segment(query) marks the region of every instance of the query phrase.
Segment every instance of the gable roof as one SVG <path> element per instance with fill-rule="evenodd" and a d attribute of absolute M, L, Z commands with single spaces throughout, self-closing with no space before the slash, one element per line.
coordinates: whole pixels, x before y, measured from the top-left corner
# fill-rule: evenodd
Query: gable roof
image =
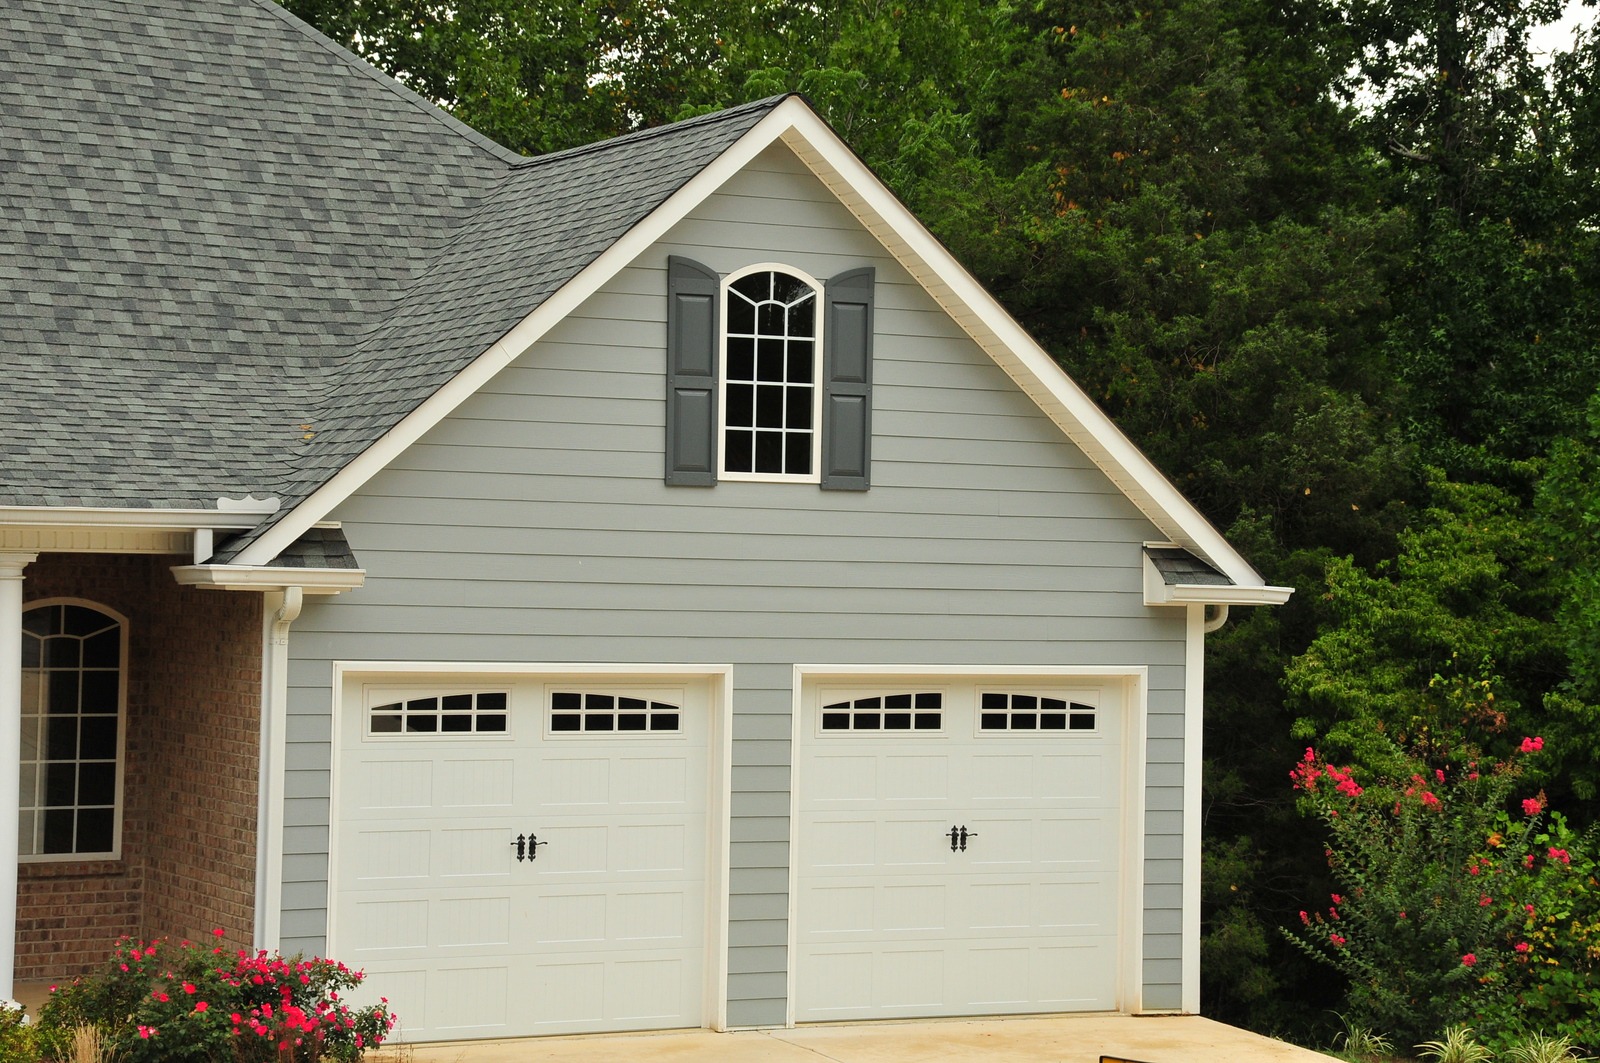
<path fill-rule="evenodd" d="M 0 15 L 0 66 L 18 74 L 0 84 L 0 274 L 14 294 L 0 305 L 0 369 L 16 386 L 11 447 L 0 461 L 0 506 L 208 508 L 221 495 L 276 494 L 285 504 L 215 556 L 218 562 L 265 566 L 769 145 L 785 143 L 1171 541 L 1205 559 L 1239 588 L 1261 588 L 1263 602 L 1287 596 L 1258 575 L 798 97 L 776 98 L 558 154 L 525 159 L 497 147 L 295 21 L 269 0 L 87 0 L 64 13 L 52 0 L 11 0 Z"/>

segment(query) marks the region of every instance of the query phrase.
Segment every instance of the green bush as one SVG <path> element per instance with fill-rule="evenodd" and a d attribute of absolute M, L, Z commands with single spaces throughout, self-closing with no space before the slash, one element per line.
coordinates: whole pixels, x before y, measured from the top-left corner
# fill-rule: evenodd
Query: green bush
<path fill-rule="evenodd" d="M 360 984 L 363 975 L 331 960 L 294 958 L 163 941 L 141 942 L 124 939 L 102 970 L 55 989 L 40 1014 L 40 1036 L 67 1035 L 81 1026 L 96 1027 L 118 1063 L 170 1063 L 183 1060 L 294 1063 L 322 1060 L 352 1061 L 380 1045 L 396 1019 L 383 1004 L 363 1009 L 350 1008 L 339 996 Z"/>

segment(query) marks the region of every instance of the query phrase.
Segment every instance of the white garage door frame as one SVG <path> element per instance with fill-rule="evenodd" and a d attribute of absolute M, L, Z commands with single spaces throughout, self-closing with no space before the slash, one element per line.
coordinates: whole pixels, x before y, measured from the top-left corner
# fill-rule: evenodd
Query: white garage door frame
<path fill-rule="evenodd" d="M 1142 1010 L 1141 971 L 1143 955 L 1143 893 L 1146 721 L 1148 706 L 1148 667 L 1028 666 L 1007 667 L 963 666 L 945 667 L 796 664 L 793 675 L 790 792 L 788 947 L 786 1026 L 795 1027 L 798 983 L 799 928 L 797 906 L 800 893 L 799 815 L 793 811 L 801 807 L 803 749 L 810 744 L 804 729 L 806 692 L 817 683 L 881 683 L 885 681 L 962 682 L 985 679 L 1014 683 L 1019 680 L 1088 681 L 1122 689 L 1123 699 L 1121 822 L 1122 857 L 1118 865 L 1120 918 L 1117 930 L 1119 967 L 1115 978 L 1119 1011 L 1136 1014 Z"/>
<path fill-rule="evenodd" d="M 344 713 L 362 710 L 362 688 L 371 683 L 416 682 L 469 677 L 478 680 L 501 678 L 518 681 L 583 678 L 614 682 L 652 679 L 705 681 L 708 686 L 709 711 L 707 749 L 708 762 L 704 984 L 702 1012 L 705 1027 L 720 1031 L 727 1029 L 728 937 L 727 899 L 729 895 L 733 684 L 733 665 L 705 665 L 411 661 L 335 661 L 331 689 L 331 771 L 338 772 L 343 751 Z M 330 787 L 326 955 L 338 956 L 340 929 L 335 918 L 339 890 L 340 780 L 334 777 Z"/>

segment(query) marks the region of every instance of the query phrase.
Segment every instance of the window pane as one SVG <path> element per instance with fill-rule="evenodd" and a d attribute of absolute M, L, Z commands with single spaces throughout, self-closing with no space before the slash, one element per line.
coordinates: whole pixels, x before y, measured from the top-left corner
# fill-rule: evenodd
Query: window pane
<path fill-rule="evenodd" d="M 97 633 L 105 629 L 114 622 L 107 616 L 98 611 L 81 606 L 70 605 L 64 607 L 61 630 L 70 635 L 82 637 Z"/>
<path fill-rule="evenodd" d="M 783 438 L 781 432 L 757 432 L 755 436 L 755 450 L 754 471 L 766 473 L 783 473 Z"/>
<path fill-rule="evenodd" d="M 768 272 L 747 275 L 731 285 L 731 290 L 745 296 L 750 302 L 759 302 L 770 297 L 772 273 Z M 739 300 L 730 300 L 730 304 Z"/>
<path fill-rule="evenodd" d="M 371 717 L 371 733 L 401 733 L 401 716 L 397 714 L 376 714 Z"/>
<path fill-rule="evenodd" d="M 790 429 L 809 430 L 812 426 L 812 390 L 807 387 L 790 386 L 787 390 L 784 426 Z"/>
<path fill-rule="evenodd" d="M 779 302 L 787 304 L 792 303 L 811 292 L 810 287 L 797 277 L 783 273 L 773 272 L 772 298 Z"/>
<path fill-rule="evenodd" d="M 618 715 L 618 729 L 624 731 L 643 731 L 647 729 L 647 717 L 645 713 L 623 713 Z"/>
<path fill-rule="evenodd" d="M 815 314 L 816 300 L 814 296 L 791 308 L 789 315 L 789 335 L 814 338 L 816 334 L 815 325 Z"/>
<path fill-rule="evenodd" d="M 39 775 L 38 765 L 25 763 L 20 766 L 19 785 L 19 805 L 24 808 L 31 808 L 38 805 L 38 794 L 37 790 Z"/>
<path fill-rule="evenodd" d="M 784 424 L 784 389 L 782 385 L 764 385 L 756 387 L 756 426 L 766 428 L 781 428 Z"/>
<path fill-rule="evenodd" d="M 857 712 L 854 717 L 855 730 L 874 730 L 879 729 L 880 717 L 879 713 L 869 713 Z"/>
<path fill-rule="evenodd" d="M 822 719 L 822 726 L 824 730 L 849 730 L 849 714 L 842 712 L 824 712 Z"/>
<path fill-rule="evenodd" d="M 727 346 L 728 355 L 727 362 L 727 377 L 733 381 L 752 381 L 755 377 L 755 341 L 747 338 L 729 338 Z"/>
<path fill-rule="evenodd" d="M 419 715 L 417 716 L 408 716 L 405 721 L 407 732 L 416 733 L 435 733 L 437 729 L 438 717 L 433 715 Z"/>
<path fill-rule="evenodd" d="M 613 731 L 613 717 L 608 714 L 597 714 L 584 716 L 584 731 Z"/>
<path fill-rule="evenodd" d="M 120 662 L 120 629 L 114 627 L 85 640 L 83 649 L 84 655 L 83 663 L 85 667 L 98 668 L 117 668 Z"/>
<path fill-rule="evenodd" d="M 739 334 L 748 335 L 754 333 L 755 313 L 753 305 L 745 299 L 730 293 L 727 309 L 728 315 L 728 330 L 730 334 Z M 734 285 L 735 292 L 740 285 Z"/>
<path fill-rule="evenodd" d="M 57 632 L 59 628 L 60 607 L 36 607 L 25 611 L 23 615 L 23 628 L 26 633 L 40 637 Z"/>
<path fill-rule="evenodd" d="M 596 712 L 611 712 L 615 706 L 615 699 L 613 695 L 597 694 L 588 694 L 585 700 L 585 707 L 587 711 Z"/>
<path fill-rule="evenodd" d="M 44 766 L 43 804 L 50 807 L 70 806 L 74 804 L 77 786 L 77 767 L 76 763 L 51 763 Z"/>
<path fill-rule="evenodd" d="M 480 711 L 504 711 L 507 704 L 507 694 L 503 692 L 487 692 L 478 695 L 477 706 Z"/>
<path fill-rule="evenodd" d="M 1066 730 L 1066 713 L 1045 713 L 1040 716 L 1040 729 L 1049 730 Z"/>
<path fill-rule="evenodd" d="M 114 716 L 85 717 L 81 722 L 80 741 L 80 755 L 84 760 L 110 760 L 116 757 L 118 726 L 118 718 Z"/>
<path fill-rule="evenodd" d="M 759 334 L 766 336 L 781 336 L 785 334 L 786 312 L 784 307 L 774 303 L 764 303 L 757 307 L 757 318 Z"/>
<path fill-rule="evenodd" d="M 753 433 L 747 430 L 730 430 L 725 433 L 725 464 L 728 472 L 753 472 Z"/>
<path fill-rule="evenodd" d="M 507 723 L 507 716 L 491 713 L 490 715 L 479 715 L 477 722 L 477 731 L 482 732 L 505 732 Z"/>
<path fill-rule="evenodd" d="M 650 717 L 650 727 L 652 731 L 676 731 L 679 727 L 679 713 L 656 713 Z"/>
<path fill-rule="evenodd" d="M 118 711 L 119 701 L 119 679 L 117 671 L 87 671 L 82 674 L 82 712 L 94 714 L 114 714 Z"/>
<path fill-rule="evenodd" d="M 79 691 L 80 673 L 74 672 L 55 672 L 48 675 L 48 684 L 47 707 L 50 714 L 76 714 L 79 710 Z"/>
<path fill-rule="evenodd" d="M 73 832 L 75 816 L 74 809 L 50 809 L 42 814 L 42 837 L 39 852 L 49 854 L 69 853 L 73 851 Z"/>
<path fill-rule="evenodd" d="M 790 433 L 785 441 L 787 449 L 785 471 L 792 474 L 804 475 L 811 473 L 811 450 L 812 438 L 810 433 Z"/>
<path fill-rule="evenodd" d="M 580 717 L 576 714 L 563 714 L 552 715 L 551 724 L 551 730 L 557 732 L 577 732 L 580 728 Z"/>
<path fill-rule="evenodd" d="M 41 667 L 43 654 L 43 645 L 40 639 L 30 634 L 26 634 L 22 641 L 22 666 L 25 670 Z"/>
<path fill-rule="evenodd" d="M 47 667 L 60 668 L 78 668 L 81 662 L 81 640 L 66 636 L 54 636 L 44 640 L 44 662 Z"/>
<path fill-rule="evenodd" d="M 114 810 L 110 809 L 86 809 L 78 812 L 77 835 L 77 843 L 75 851 L 85 853 L 106 853 L 112 850 Z"/>
<path fill-rule="evenodd" d="M 40 755 L 40 739 L 42 724 L 40 717 L 27 717 L 22 720 L 21 731 L 21 759 L 25 761 L 42 759 Z"/>
<path fill-rule="evenodd" d="M 788 345 L 788 360 L 787 379 L 792 383 L 803 383 L 808 384 L 813 382 L 814 358 L 814 344 L 807 341 L 795 341 L 791 340 Z"/>
<path fill-rule="evenodd" d="M 786 365 L 784 343 L 781 339 L 760 339 L 758 343 L 758 354 L 756 379 L 761 382 L 772 383 L 782 383 L 785 378 Z"/>
<path fill-rule="evenodd" d="M 448 733 L 466 733 L 472 730 L 473 719 L 471 715 L 463 714 L 447 714 L 442 719 L 442 731 Z"/>
<path fill-rule="evenodd" d="M 884 730 L 911 730 L 911 714 L 907 712 L 894 712 L 884 714 Z"/>
<path fill-rule="evenodd" d="M 83 764 L 79 770 L 77 804 L 82 805 L 113 805 L 115 798 L 115 764 L 109 763 Z"/>
<path fill-rule="evenodd" d="M 74 717 L 50 717 L 45 722 L 45 747 L 41 759 L 54 760 L 71 760 L 76 758 L 78 746 L 78 718 Z"/>
<path fill-rule="evenodd" d="M 747 384 L 736 384 L 730 383 L 726 390 L 726 408 L 725 418 L 726 424 L 731 427 L 749 427 L 754 425 L 754 386 Z"/>
<path fill-rule="evenodd" d="M 581 695 L 575 692 L 557 692 L 552 694 L 552 709 L 573 711 L 581 708 Z"/>
<path fill-rule="evenodd" d="M 443 697 L 441 703 L 443 710 L 447 712 L 457 712 L 470 711 L 473 703 L 473 697 L 469 694 L 457 694 Z"/>

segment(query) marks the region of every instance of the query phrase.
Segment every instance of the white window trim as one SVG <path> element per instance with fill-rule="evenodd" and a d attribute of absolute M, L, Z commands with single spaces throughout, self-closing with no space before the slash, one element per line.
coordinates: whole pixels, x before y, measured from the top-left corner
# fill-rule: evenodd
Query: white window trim
<path fill-rule="evenodd" d="M 821 471 L 823 426 L 821 422 L 825 384 L 825 361 L 824 340 L 826 316 L 825 288 L 822 282 L 805 271 L 784 263 L 762 262 L 744 267 L 722 278 L 719 291 L 720 310 L 717 339 L 718 359 L 716 445 L 716 467 L 718 481 L 821 484 Z M 727 471 L 726 463 L 728 360 L 727 355 L 729 296 L 731 286 L 744 277 L 761 272 L 778 272 L 792 276 L 808 284 L 815 294 L 811 457 L 811 474 L 783 474 Z"/>
<path fill-rule="evenodd" d="M 109 851 L 61 853 L 17 854 L 18 863 L 49 864 L 80 862 L 117 861 L 122 860 L 123 823 L 126 812 L 125 790 L 126 774 L 126 747 L 128 728 L 127 690 L 130 667 L 129 654 L 129 619 L 124 615 L 103 603 L 79 597 L 51 597 L 24 603 L 23 614 L 38 608 L 64 605 L 88 608 L 117 622 L 120 637 L 118 681 L 116 772 L 114 799 L 112 846 Z"/>

